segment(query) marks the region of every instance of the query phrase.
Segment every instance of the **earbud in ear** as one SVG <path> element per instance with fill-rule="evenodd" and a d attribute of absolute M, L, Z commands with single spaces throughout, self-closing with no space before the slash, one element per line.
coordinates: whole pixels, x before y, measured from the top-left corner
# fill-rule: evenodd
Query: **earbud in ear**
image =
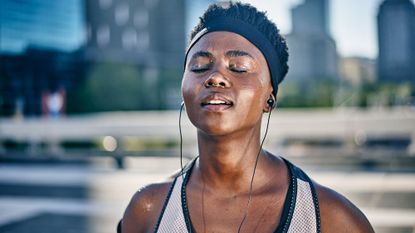
<path fill-rule="evenodd" d="M 275 103 L 275 101 L 270 97 L 267 101 L 267 104 L 271 107 L 269 108 L 273 108 Z"/>

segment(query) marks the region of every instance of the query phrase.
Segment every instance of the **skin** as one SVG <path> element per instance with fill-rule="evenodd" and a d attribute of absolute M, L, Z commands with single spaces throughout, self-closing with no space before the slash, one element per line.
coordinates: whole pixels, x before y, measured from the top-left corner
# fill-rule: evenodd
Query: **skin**
<path fill-rule="evenodd" d="M 254 168 L 255 160 L 259 151 L 259 158 L 252 191 L 252 198 L 247 217 L 242 226 L 241 232 L 273 232 L 278 226 L 289 183 L 289 174 L 288 169 L 282 159 L 264 150 L 260 150 L 260 134 L 262 114 L 271 110 L 266 101 L 272 97 L 272 87 L 266 61 L 261 52 L 252 44 L 242 36 L 229 32 L 212 32 L 202 37 L 189 52 L 182 83 L 182 93 L 189 118 L 197 129 L 198 143 L 200 158 L 196 163 L 186 188 L 188 205 L 191 219 L 196 232 L 237 232 L 245 213 L 249 196 L 249 186 Z M 354 205 L 341 195 L 316 183 L 321 215 L 321 232 L 374 232 L 366 218 Z M 174 176 L 167 181 L 147 186 L 136 192 L 125 211 L 122 223 L 122 228 L 124 233 L 153 232 Z M 203 105 L 211 100 L 224 100 L 231 105 Z"/>

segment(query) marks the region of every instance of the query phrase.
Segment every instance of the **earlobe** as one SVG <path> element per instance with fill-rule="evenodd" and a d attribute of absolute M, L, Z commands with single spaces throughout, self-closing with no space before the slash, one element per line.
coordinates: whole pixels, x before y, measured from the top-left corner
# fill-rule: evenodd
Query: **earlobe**
<path fill-rule="evenodd" d="M 271 94 L 266 103 L 266 106 L 264 106 L 264 110 L 262 111 L 266 112 L 270 112 L 273 109 L 275 105 L 275 101 L 272 95 Z"/>

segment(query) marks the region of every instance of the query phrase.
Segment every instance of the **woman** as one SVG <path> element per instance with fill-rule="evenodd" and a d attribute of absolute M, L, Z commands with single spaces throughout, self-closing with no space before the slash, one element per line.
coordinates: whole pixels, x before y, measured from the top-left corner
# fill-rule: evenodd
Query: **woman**
<path fill-rule="evenodd" d="M 191 35 L 191 41 L 186 53 L 185 66 L 182 84 L 182 94 L 188 116 L 197 129 L 199 156 L 188 165 L 183 172 L 175 175 L 163 183 L 152 184 L 141 189 L 135 194 L 126 210 L 121 224 L 122 232 L 284 232 L 374 232 L 364 215 L 351 203 L 339 194 L 310 180 L 306 174 L 286 160 L 262 149 L 262 142 L 260 137 L 262 114 L 271 112 L 277 96 L 278 85 L 283 79 L 288 70 L 287 61 L 288 56 L 286 44 L 275 25 L 266 18 L 265 14 L 248 5 L 239 3 L 231 3 L 227 5 L 213 5 L 205 13 Z"/>

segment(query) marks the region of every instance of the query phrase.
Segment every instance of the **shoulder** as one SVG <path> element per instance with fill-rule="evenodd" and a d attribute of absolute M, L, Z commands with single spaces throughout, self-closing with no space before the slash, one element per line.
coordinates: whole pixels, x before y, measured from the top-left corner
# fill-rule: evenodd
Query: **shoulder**
<path fill-rule="evenodd" d="M 172 177 L 167 180 L 163 182 L 150 184 L 141 188 L 134 194 L 129 203 L 125 211 L 122 221 L 122 232 L 124 233 L 135 232 L 133 233 L 142 232 L 151 232 L 153 231 L 163 207 L 170 189 L 174 181 L 174 177 Z"/>
<path fill-rule="evenodd" d="M 364 214 L 351 202 L 346 198 L 333 190 L 321 185 L 315 183 L 320 208 L 321 226 L 321 230 L 323 233 L 328 232 L 333 232 L 346 233 L 350 232 L 357 233 L 370 233 L 375 232 Z"/>

